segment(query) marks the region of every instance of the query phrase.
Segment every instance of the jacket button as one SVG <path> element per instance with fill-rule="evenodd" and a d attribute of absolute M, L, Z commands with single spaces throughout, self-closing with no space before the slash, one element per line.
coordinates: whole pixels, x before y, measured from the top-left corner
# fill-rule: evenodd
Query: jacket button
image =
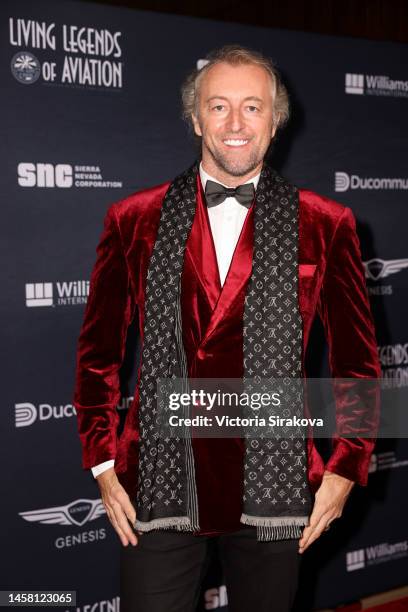
<path fill-rule="evenodd" d="M 197 358 L 202 360 L 205 359 L 206 355 L 206 353 L 203 349 L 199 348 L 197 352 Z"/>

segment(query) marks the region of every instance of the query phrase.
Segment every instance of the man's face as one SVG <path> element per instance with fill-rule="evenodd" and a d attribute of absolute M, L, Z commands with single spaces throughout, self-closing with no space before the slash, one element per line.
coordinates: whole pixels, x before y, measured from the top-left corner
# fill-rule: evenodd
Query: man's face
<path fill-rule="evenodd" d="M 205 167 L 209 173 L 215 170 L 234 177 L 242 177 L 260 168 L 269 145 L 276 131 L 273 121 L 273 97 L 270 76 L 264 68 L 253 64 L 231 65 L 227 63 L 219 63 L 212 67 L 200 82 L 199 99 L 197 116 L 192 117 L 196 134 L 202 137 L 202 156 Z"/>

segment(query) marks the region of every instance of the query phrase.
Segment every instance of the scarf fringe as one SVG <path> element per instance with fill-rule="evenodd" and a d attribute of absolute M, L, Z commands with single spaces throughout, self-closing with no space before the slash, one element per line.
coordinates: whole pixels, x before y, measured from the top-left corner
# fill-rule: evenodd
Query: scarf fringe
<path fill-rule="evenodd" d="M 242 514 L 240 520 L 241 523 L 257 527 L 257 541 L 272 541 L 288 539 L 299 539 L 302 535 L 304 527 L 308 524 L 309 518 L 308 516 L 302 517 L 267 517 L 251 516 L 247 514 Z"/>
<path fill-rule="evenodd" d="M 240 522 L 257 528 L 257 541 L 273 541 L 287 539 L 297 539 L 301 537 L 303 529 L 308 523 L 308 517 L 259 517 L 242 514 Z M 135 530 L 143 532 L 148 532 L 157 529 L 165 529 L 179 531 L 194 531 L 191 521 L 188 517 L 168 517 L 154 519 L 148 522 L 136 520 L 133 525 Z"/>
<path fill-rule="evenodd" d="M 173 529 L 179 531 L 192 531 L 192 526 L 190 518 L 186 516 L 179 517 L 175 517 L 157 518 L 147 522 L 136 520 L 133 524 L 134 529 L 143 532 L 147 532 L 151 531 L 155 529 Z"/>

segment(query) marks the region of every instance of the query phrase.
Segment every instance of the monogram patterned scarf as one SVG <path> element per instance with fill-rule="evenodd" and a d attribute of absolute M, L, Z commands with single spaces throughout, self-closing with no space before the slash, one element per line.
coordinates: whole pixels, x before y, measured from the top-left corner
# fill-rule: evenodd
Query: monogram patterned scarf
<path fill-rule="evenodd" d="M 146 289 L 144 337 L 139 385 L 139 463 L 135 529 L 144 532 L 154 529 L 199 530 L 197 490 L 191 437 L 164 436 L 160 424 L 161 418 L 157 379 L 183 379 L 188 390 L 187 362 L 183 345 L 180 300 L 180 287 L 185 247 L 196 211 L 196 186 L 198 167 L 197 162 L 172 182 L 163 200 L 157 236 L 148 267 Z M 278 385 L 284 401 L 283 417 L 303 417 L 303 401 L 298 382 L 302 376 L 302 322 L 298 305 L 298 190 L 264 163 L 255 196 L 253 265 L 246 291 L 243 324 L 244 386 L 249 391 L 268 388 L 268 380 Z M 302 431 L 283 426 L 275 435 L 251 428 L 244 432 L 245 448 L 243 471 L 243 493 L 241 523 L 257 527 L 257 539 L 266 541 L 300 537 L 311 510 L 311 496 L 307 480 L 306 441 Z"/>

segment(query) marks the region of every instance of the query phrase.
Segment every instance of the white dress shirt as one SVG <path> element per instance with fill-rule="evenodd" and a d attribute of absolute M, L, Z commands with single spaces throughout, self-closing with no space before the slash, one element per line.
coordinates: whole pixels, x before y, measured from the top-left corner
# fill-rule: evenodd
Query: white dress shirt
<path fill-rule="evenodd" d="M 237 201 L 235 197 L 227 197 L 221 204 L 208 208 L 208 212 L 215 249 L 221 284 L 224 284 L 231 262 L 235 248 L 239 238 L 248 210 L 248 209 Z M 91 468 L 94 478 L 104 471 L 114 466 L 114 460 L 112 459 L 97 465 Z M 204 191 L 208 179 L 215 181 L 220 183 L 203 169 L 202 163 L 200 163 L 199 171 L 202 184 Z M 256 190 L 260 177 L 260 173 L 246 182 L 247 183 L 253 182 Z M 222 183 L 225 187 L 229 186 Z"/>

